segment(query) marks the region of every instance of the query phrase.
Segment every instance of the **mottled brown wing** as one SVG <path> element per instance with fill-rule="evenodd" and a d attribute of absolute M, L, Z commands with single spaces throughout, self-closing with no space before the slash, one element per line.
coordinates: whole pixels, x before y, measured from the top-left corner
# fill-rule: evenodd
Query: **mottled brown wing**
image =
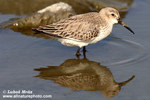
<path fill-rule="evenodd" d="M 97 36 L 99 32 L 98 28 L 99 26 L 98 27 L 98 22 L 93 18 L 94 16 L 92 12 L 92 14 L 88 13 L 86 14 L 85 14 L 74 16 L 72 17 L 58 22 L 50 25 L 42 26 L 38 28 L 34 29 L 34 31 L 41 32 L 47 34 L 51 36 L 55 36 L 61 38 L 66 38 L 78 40 L 83 41 L 87 41 Z M 96 15 L 97 15 L 97 13 L 93 13 Z"/>

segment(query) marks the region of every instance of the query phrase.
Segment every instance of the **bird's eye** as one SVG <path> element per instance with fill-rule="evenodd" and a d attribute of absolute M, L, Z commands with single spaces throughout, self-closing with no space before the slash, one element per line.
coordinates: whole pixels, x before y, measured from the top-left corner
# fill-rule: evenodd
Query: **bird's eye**
<path fill-rule="evenodd" d="M 110 15 L 114 16 L 116 15 L 112 14 Z"/>

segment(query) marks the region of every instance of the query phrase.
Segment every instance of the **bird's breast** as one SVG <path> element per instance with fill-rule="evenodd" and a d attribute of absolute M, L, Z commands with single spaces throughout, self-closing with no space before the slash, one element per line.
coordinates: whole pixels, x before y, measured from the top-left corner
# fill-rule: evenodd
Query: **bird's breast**
<path fill-rule="evenodd" d="M 111 33 L 113 26 L 110 26 L 99 30 L 99 35 L 93 39 L 90 43 L 91 44 L 96 43 L 100 41 L 105 38 Z"/>

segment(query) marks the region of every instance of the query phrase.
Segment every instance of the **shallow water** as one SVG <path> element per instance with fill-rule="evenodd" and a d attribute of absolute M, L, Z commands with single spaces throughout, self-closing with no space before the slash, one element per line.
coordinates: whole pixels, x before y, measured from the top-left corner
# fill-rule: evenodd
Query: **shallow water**
<path fill-rule="evenodd" d="M 97 99 L 106 100 L 104 93 L 102 96 L 102 91 L 88 91 L 81 88 L 76 88 L 71 91 L 71 86 L 63 85 L 59 83 L 50 78 L 56 78 L 64 76 L 71 77 L 77 76 L 81 74 L 85 77 L 89 76 L 102 77 L 106 70 L 106 76 L 112 74 L 116 82 L 122 82 L 127 80 L 134 75 L 136 77 L 124 86 L 118 91 L 118 95 L 112 98 L 112 100 L 120 99 L 125 100 L 149 100 L 150 96 L 150 85 L 149 87 L 150 81 L 149 77 L 150 75 L 150 30 L 149 28 L 150 24 L 150 20 L 149 18 L 150 14 L 148 9 L 150 9 L 150 0 L 146 0 L 142 1 L 138 0 L 135 0 L 132 5 L 129 11 L 123 20 L 127 24 L 128 24 L 135 33 L 134 35 L 127 30 L 121 26 L 115 25 L 111 36 L 95 44 L 91 45 L 87 47 L 88 52 L 86 54 L 87 60 L 83 60 L 83 54 L 79 61 L 74 55 L 78 47 L 67 47 L 62 45 L 57 41 L 51 41 L 47 39 L 39 38 L 25 35 L 18 32 L 15 32 L 10 29 L 0 29 L 0 95 L 1 95 L 0 99 L 3 100 L 2 94 L 4 95 L 3 91 L 14 90 L 31 90 L 36 95 L 52 95 L 52 100 L 87 100 L 91 100 Z M 8 20 L 11 18 L 18 17 L 18 16 L 10 14 L 0 14 L 0 23 Z M 42 98 L 37 100 L 43 100 Z M 27 100 L 26 98 L 22 100 Z M 101 81 L 98 82 L 102 83 Z"/>

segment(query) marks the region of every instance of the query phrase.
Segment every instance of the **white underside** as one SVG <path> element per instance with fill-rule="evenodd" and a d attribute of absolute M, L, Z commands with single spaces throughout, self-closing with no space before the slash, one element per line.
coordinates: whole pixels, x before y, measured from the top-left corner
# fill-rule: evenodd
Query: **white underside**
<path fill-rule="evenodd" d="M 72 47 L 75 46 L 81 47 L 86 46 L 90 44 L 92 44 L 96 43 L 101 40 L 105 38 L 111 33 L 112 29 L 112 27 L 110 27 L 109 30 L 105 31 L 106 32 L 101 32 L 99 36 L 98 37 L 91 39 L 93 40 L 87 41 L 82 41 L 74 39 L 69 39 L 61 38 L 57 40 L 59 41 L 64 45 Z"/>

